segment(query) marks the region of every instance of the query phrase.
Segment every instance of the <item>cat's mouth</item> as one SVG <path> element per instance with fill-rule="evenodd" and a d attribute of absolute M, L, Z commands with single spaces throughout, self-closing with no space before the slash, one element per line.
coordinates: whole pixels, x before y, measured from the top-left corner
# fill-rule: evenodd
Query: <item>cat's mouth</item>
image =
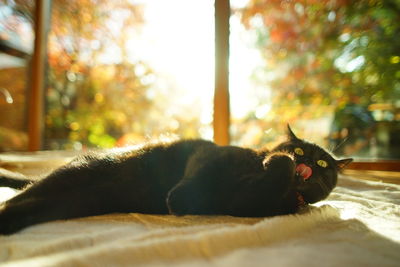
<path fill-rule="evenodd" d="M 296 174 L 301 177 L 305 181 L 311 177 L 313 171 L 312 171 L 311 167 L 310 167 L 303 163 L 302 163 L 296 166 Z"/>

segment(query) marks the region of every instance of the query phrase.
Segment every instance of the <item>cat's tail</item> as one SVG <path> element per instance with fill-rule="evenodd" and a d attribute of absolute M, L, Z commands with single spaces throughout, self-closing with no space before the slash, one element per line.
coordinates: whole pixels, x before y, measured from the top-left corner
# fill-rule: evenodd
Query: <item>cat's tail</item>
<path fill-rule="evenodd" d="M 20 173 L 12 172 L 2 168 L 0 168 L 0 187 L 10 187 L 16 189 L 22 189 L 26 187 L 28 185 L 34 182 L 35 181 L 28 178 L 24 175 Z"/>

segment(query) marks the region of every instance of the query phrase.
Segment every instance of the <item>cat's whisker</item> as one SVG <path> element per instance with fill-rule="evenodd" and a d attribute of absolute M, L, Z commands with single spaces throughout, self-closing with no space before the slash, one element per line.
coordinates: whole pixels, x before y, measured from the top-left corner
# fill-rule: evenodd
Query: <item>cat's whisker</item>
<path fill-rule="evenodd" d="M 321 188 L 324 192 L 325 193 L 329 192 L 330 190 L 327 186 L 322 179 L 317 179 L 317 181 L 316 179 L 317 183 Z"/>
<path fill-rule="evenodd" d="M 331 151 L 333 153 L 345 143 L 348 139 L 348 137 L 345 137 L 337 146 L 336 144 L 336 148 L 335 146 Z"/>

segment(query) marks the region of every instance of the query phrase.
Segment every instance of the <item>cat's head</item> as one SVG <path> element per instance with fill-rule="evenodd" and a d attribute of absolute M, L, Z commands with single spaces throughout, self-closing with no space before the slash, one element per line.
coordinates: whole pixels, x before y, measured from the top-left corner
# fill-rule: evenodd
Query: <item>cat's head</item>
<path fill-rule="evenodd" d="M 353 160 L 349 158 L 338 160 L 334 159 L 332 155 L 319 146 L 299 138 L 294 134 L 289 125 L 287 128 L 288 141 L 282 143 L 275 148 L 274 151 L 285 151 L 293 155 L 296 165 L 296 179 L 298 179 L 298 184 L 297 189 L 307 203 L 314 203 L 326 198 L 336 185 L 338 175 L 338 171 L 342 169 Z"/>

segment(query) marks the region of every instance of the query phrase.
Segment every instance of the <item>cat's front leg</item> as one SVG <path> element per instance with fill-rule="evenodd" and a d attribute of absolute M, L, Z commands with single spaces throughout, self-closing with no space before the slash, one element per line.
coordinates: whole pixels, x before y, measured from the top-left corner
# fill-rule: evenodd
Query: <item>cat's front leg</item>
<path fill-rule="evenodd" d="M 274 188 L 279 195 L 284 194 L 289 188 L 293 187 L 296 183 L 296 165 L 293 157 L 291 154 L 283 152 L 273 152 L 265 157 L 262 163 L 263 165 L 265 176 L 274 181 Z"/>
<path fill-rule="evenodd" d="M 287 214 L 296 212 L 298 208 L 298 196 L 297 187 L 300 181 L 300 180 L 296 173 L 296 164 L 294 158 L 291 154 L 284 152 L 273 152 L 264 159 L 263 164 L 264 169 L 267 177 L 271 179 L 272 183 L 271 188 L 271 196 L 276 204 L 277 212 L 279 214 Z"/>
<path fill-rule="evenodd" d="M 262 163 L 264 168 L 256 173 L 243 176 L 237 186 L 231 202 L 229 214 L 236 216 L 257 217 L 272 216 L 282 214 L 286 214 L 295 212 L 295 208 L 292 202 L 296 202 L 296 197 L 294 192 L 295 184 L 295 163 L 292 156 L 288 153 L 276 152 L 266 156 Z"/>

